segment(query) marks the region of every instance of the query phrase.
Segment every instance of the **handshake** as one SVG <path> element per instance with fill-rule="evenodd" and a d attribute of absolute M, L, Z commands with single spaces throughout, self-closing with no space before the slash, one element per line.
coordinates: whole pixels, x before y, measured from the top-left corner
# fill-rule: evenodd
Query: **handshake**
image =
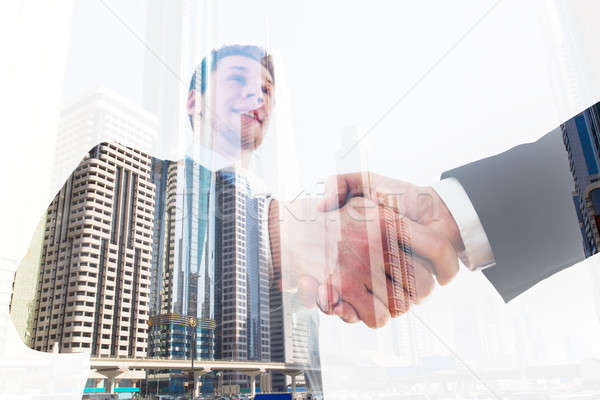
<path fill-rule="evenodd" d="M 441 285 L 447 284 L 458 272 L 458 254 L 465 249 L 456 222 L 438 194 L 430 187 L 421 187 L 366 172 L 336 176 L 327 182 L 323 199 L 300 199 L 288 203 L 272 201 L 269 212 L 269 229 L 274 269 L 280 270 L 282 291 L 295 291 L 303 305 L 310 308 L 316 305 L 326 314 L 335 314 L 347 323 L 362 321 L 371 328 L 383 327 L 389 319 L 406 313 L 413 304 L 418 304 L 432 292 L 436 280 Z"/>

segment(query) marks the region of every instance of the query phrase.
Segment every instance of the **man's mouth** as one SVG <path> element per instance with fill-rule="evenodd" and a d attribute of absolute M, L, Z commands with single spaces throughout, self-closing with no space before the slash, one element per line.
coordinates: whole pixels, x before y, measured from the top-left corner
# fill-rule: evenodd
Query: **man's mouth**
<path fill-rule="evenodd" d="M 251 110 L 241 114 L 241 115 L 243 118 L 253 120 L 257 122 L 262 125 L 263 121 L 258 110 Z"/>

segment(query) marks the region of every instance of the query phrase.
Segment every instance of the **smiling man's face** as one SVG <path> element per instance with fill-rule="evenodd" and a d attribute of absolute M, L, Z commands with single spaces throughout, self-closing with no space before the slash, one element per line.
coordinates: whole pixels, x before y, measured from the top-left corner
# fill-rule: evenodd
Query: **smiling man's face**
<path fill-rule="evenodd" d="M 214 150 L 229 156 L 237 156 L 244 151 L 254 150 L 260 145 L 264 136 L 270 115 L 272 103 L 273 80 L 270 73 L 260 62 L 248 57 L 235 55 L 222 58 L 218 63 L 216 69 L 211 75 L 210 99 L 203 114 L 208 116 L 213 137 L 212 144 Z M 205 102 L 206 93 L 202 98 Z"/>

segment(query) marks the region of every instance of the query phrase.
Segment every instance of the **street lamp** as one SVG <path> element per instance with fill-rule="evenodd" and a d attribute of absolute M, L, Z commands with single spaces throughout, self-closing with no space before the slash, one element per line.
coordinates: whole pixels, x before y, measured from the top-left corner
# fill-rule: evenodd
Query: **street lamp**
<path fill-rule="evenodd" d="M 197 338 L 197 331 L 196 327 L 197 325 L 197 321 L 195 317 L 190 317 L 189 323 L 193 330 L 193 345 L 191 351 L 191 372 L 192 376 L 191 381 L 190 399 L 193 400 L 194 397 L 195 387 L 196 386 L 195 377 L 194 360 L 196 356 Z"/>

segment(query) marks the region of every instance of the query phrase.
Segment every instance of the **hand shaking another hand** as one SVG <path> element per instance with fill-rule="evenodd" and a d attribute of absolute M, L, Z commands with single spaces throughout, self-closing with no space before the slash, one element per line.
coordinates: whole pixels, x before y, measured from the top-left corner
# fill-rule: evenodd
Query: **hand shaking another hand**
<path fill-rule="evenodd" d="M 323 199 L 306 199 L 272 205 L 279 221 L 280 253 L 273 256 L 280 262 L 283 289 L 295 289 L 302 304 L 309 308 L 317 305 L 324 313 L 337 315 L 347 323 L 362 321 L 371 328 L 383 327 L 389 319 L 406 313 L 413 304 L 418 304 L 433 291 L 436 279 L 440 285 L 447 285 L 458 272 L 458 254 L 463 248 L 460 233 L 452 216 L 441 199 L 432 188 L 418 186 L 366 172 L 336 176 L 327 181 Z"/>

